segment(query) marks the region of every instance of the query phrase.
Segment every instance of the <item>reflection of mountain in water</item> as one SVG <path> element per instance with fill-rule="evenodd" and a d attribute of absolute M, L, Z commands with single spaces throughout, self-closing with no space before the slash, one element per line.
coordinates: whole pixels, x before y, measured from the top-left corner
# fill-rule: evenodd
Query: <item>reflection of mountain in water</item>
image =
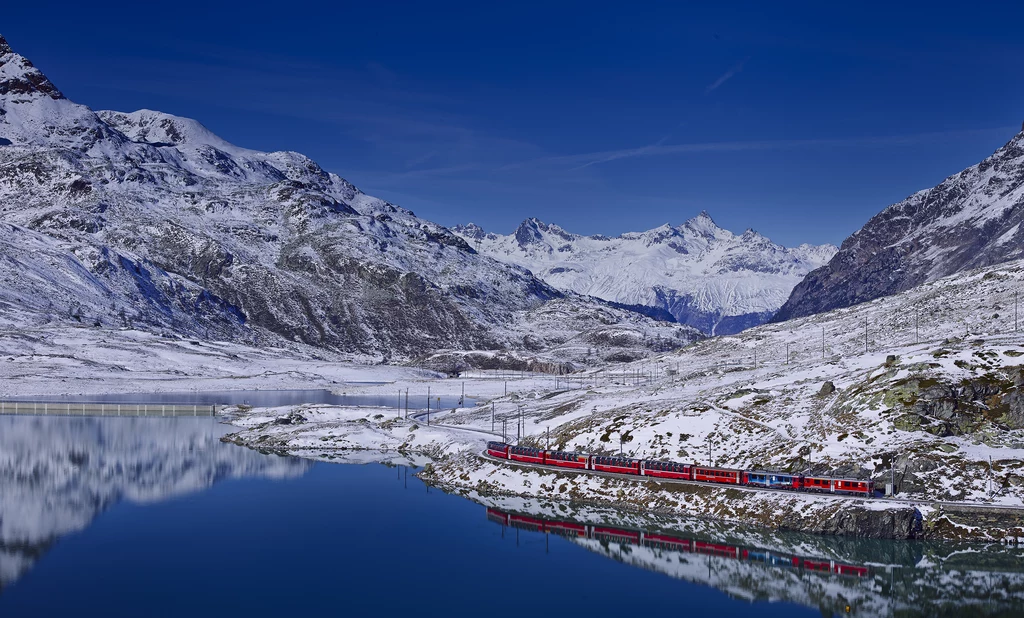
<path fill-rule="evenodd" d="M 606 513 L 571 512 L 574 516 L 550 517 L 551 505 L 533 504 L 530 513 L 487 508 L 487 518 L 498 524 L 538 533 L 556 534 L 594 552 L 620 562 L 721 590 L 733 597 L 755 601 L 783 601 L 818 608 L 823 615 L 904 616 L 1024 615 L 1024 566 L 1020 551 L 997 545 L 986 547 L 944 543 L 851 541 L 837 554 L 835 543 L 802 535 L 779 535 L 777 543 L 762 543 L 765 547 L 747 545 L 751 537 L 769 534 L 720 531 L 714 539 L 707 532 L 721 525 L 698 523 L 691 530 L 644 529 L 633 523 L 616 525 L 608 522 Z"/>
<path fill-rule="evenodd" d="M 271 456 L 219 442 L 226 429 L 212 418 L 93 418 L 0 416 L 0 590 L 18 578 L 61 536 L 83 529 L 100 513 L 119 501 L 152 502 L 205 489 L 223 479 L 249 477 L 288 478 L 302 475 L 312 463 L 296 459 Z"/>

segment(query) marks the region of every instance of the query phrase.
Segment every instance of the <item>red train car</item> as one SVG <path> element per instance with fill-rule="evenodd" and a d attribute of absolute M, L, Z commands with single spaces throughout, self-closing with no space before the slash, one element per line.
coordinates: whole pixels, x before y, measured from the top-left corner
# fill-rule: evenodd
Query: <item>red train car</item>
<path fill-rule="evenodd" d="M 508 459 L 508 453 L 509 445 L 505 443 L 493 442 L 487 442 L 487 453 L 492 456 Z"/>
<path fill-rule="evenodd" d="M 672 462 L 665 462 L 646 460 L 642 462 L 642 475 L 659 478 L 681 479 L 692 480 L 692 467 L 687 464 L 683 464 Z"/>
<path fill-rule="evenodd" d="M 565 537 L 572 537 L 584 538 L 588 537 L 586 525 L 563 521 L 547 521 L 547 528 L 549 532 Z"/>
<path fill-rule="evenodd" d="M 641 539 L 641 533 L 637 531 L 628 530 L 610 527 L 594 526 L 592 529 L 594 538 L 600 540 L 605 540 L 614 542 L 638 545 Z"/>
<path fill-rule="evenodd" d="M 827 560 L 819 560 L 804 558 L 802 561 L 802 565 L 804 569 L 817 572 L 832 573 L 832 562 Z"/>
<path fill-rule="evenodd" d="M 561 467 L 581 469 L 587 469 L 589 464 L 589 455 L 559 451 L 545 451 L 546 464 Z"/>
<path fill-rule="evenodd" d="M 869 575 L 869 571 L 868 567 L 842 564 L 836 564 L 834 567 L 834 572 L 840 575 L 859 577 L 865 577 Z"/>
<path fill-rule="evenodd" d="M 743 471 L 736 469 L 729 469 L 705 467 L 693 467 L 693 480 L 718 483 L 740 485 L 743 481 Z"/>
<path fill-rule="evenodd" d="M 500 510 L 489 507 L 487 509 L 487 518 L 496 523 L 503 525 L 508 525 L 508 515 Z"/>
<path fill-rule="evenodd" d="M 545 464 L 545 454 L 542 449 L 529 447 L 515 446 L 508 447 L 508 457 L 510 460 L 541 464 Z"/>
<path fill-rule="evenodd" d="M 693 551 L 701 554 L 732 558 L 739 558 L 741 554 L 740 548 L 735 546 L 695 540 L 693 543 Z"/>
<path fill-rule="evenodd" d="M 653 534 L 645 534 L 643 539 L 644 545 L 660 549 L 669 549 L 688 552 L 692 551 L 692 541 L 689 539 L 680 538 L 667 535 Z"/>
<path fill-rule="evenodd" d="M 640 461 L 635 459 L 615 456 L 591 456 L 590 463 L 592 470 L 617 473 L 639 475 L 640 473 Z"/>
<path fill-rule="evenodd" d="M 509 524 L 513 527 L 526 530 L 541 532 L 545 531 L 546 524 L 545 520 L 525 515 L 514 514 L 510 514 L 509 519 Z"/>
<path fill-rule="evenodd" d="M 841 493 L 868 496 L 872 496 L 874 491 L 873 481 L 869 481 L 856 479 L 834 479 L 834 489 L 836 493 Z"/>

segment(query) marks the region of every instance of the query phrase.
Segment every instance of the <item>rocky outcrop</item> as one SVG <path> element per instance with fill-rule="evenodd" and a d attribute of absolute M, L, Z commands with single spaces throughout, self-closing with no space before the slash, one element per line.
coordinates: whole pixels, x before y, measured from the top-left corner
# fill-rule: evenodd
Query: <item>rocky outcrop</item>
<path fill-rule="evenodd" d="M 789 298 L 771 320 L 777 322 L 849 306 L 900 292 L 961 271 L 1000 263 L 1024 257 L 1024 154 L 1024 135 L 1023 131 L 981 163 L 948 178 L 936 187 L 919 192 L 883 210 L 843 242 L 838 253 L 824 266 L 812 272 L 794 288 Z"/>

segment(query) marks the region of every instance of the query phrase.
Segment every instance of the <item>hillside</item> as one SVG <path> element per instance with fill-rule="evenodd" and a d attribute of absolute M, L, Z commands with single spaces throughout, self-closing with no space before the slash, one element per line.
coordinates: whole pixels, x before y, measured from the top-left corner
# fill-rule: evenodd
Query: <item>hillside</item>
<path fill-rule="evenodd" d="M 812 272 L 794 288 L 790 297 L 773 318 L 776 322 L 852 305 L 897 293 L 958 272 L 1018 259 L 1024 256 L 1024 162 L 1024 132 L 1020 132 L 984 161 L 948 178 L 934 188 L 920 191 L 874 216 L 859 230 L 845 240 L 836 255 L 824 266 Z"/>

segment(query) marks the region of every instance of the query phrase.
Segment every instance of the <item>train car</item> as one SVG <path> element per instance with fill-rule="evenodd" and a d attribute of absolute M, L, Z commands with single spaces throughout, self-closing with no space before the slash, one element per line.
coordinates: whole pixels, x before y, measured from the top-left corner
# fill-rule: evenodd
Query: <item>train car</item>
<path fill-rule="evenodd" d="M 648 460 L 642 461 L 641 475 L 658 478 L 681 479 L 692 480 L 692 465 L 672 462 L 664 462 Z"/>
<path fill-rule="evenodd" d="M 746 479 L 744 484 L 751 486 L 778 489 L 799 489 L 802 485 L 802 476 L 789 474 L 763 471 L 753 471 L 745 473 Z"/>
<path fill-rule="evenodd" d="M 697 553 L 722 557 L 733 558 L 739 559 L 741 555 L 741 549 L 735 546 L 724 544 L 695 540 L 693 543 L 693 551 Z"/>
<path fill-rule="evenodd" d="M 803 478 L 802 486 L 805 491 L 812 492 L 837 493 L 857 495 L 868 497 L 873 496 L 874 488 L 873 481 L 858 479 L 838 479 L 830 477 L 814 477 L 808 476 Z"/>
<path fill-rule="evenodd" d="M 833 563 L 828 560 L 821 560 L 805 558 L 802 561 L 802 565 L 805 570 L 826 573 L 831 573 L 832 571 Z"/>
<path fill-rule="evenodd" d="M 660 549 L 666 549 L 689 552 L 692 551 L 692 540 L 666 535 L 648 533 L 644 535 L 643 544 L 650 547 Z"/>
<path fill-rule="evenodd" d="M 508 453 L 509 445 L 505 443 L 492 441 L 487 443 L 487 453 L 492 456 L 507 459 L 508 457 Z"/>
<path fill-rule="evenodd" d="M 597 471 L 610 472 L 638 475 L 640 474 L 640 461 L 638 460 L 619 456 L 590 456 L 590 469 Z"/>
<path fill-rule="evenodd" d="M 718 483 L 738 485 L 742 483 L 744 475 L 743 470 L 695 466 L 693 469 L 693 480 Z"/>
<path fill-rule="evenodd" d="M 802 484 L 802 488 L 806 491 L 811 492 L 819 492 L 834 493 L 833 483 L 833 479 L 830 477 L 804 476 Z"/>
<path fill-rule="evenodd" d="M 545 520 L 525 515 L 513 514 L 509 514 L 509 525 L 513 527 L 529 531 L 542 532 L 546 530 L 546 524 Z"/>
<path fill-rule="evenodd" d="M 593 526 L 592 529 L 593 538 L 613 542 L 627 544 L 640 545 L 642 534 L 638 531 L 627 530 L 618 528 L 597 526 Z"/>
<path fill-rule="evenodd" d="M 542 449 L 529 447 L 515 446 L 508 447 L 508 458 L 511 460 L 532 463 L 545 464 L 545 453 Z"/>
<path fill-rule="evenodd" d="M 874 489 L 873 481 L 858 479 L 834 479 L 834 489 L 835 493 L 840 493 L 858 495 L 868 497 L 873 497 Z"/>
<path fill-rule="evenodd" d="M 588 534 L 587 526 L 583 524 L 579 524 L 574 522 L 560 521 L 547 521 L 547 530 L 552 533 L 560 536 L 574 538 L 586 538 Z"/>
<path fill-rule="evenodd" d="M 865 577 L 869 575 L 869 571 L 868 567 L 842 564 L 835 564 L 833 570 L 837 574 L 845 576 L 861 577 Z"/>
<path fill-rule="evenodd" d="M 508 515 L 500 510 L 489 507 L 487 509 L 487 518 L 490 520 L 503 526 L 508 525 Z"/>
<path fill-rule="evenodd" d="M 560 467 L 580 469 L 588 469 L 590 457 L 588 455 L 569 452 L 557 451 L 546 451 L 545 458 L 547 464 Z"/>

